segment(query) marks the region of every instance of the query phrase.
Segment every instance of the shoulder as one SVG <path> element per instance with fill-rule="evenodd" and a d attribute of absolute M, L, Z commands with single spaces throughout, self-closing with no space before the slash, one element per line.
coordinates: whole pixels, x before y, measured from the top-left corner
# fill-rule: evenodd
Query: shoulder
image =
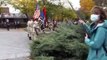
<path fill-rule="evenodd" d="M 102 32 L 106 31 L 107 30 L 103 27 L 101 26 L 97 28 L 97 31 Z"/>
<path fill-rule="evenodd" d="M 30 21 L 26 22 L 29 23 L 30 23 Z"/>

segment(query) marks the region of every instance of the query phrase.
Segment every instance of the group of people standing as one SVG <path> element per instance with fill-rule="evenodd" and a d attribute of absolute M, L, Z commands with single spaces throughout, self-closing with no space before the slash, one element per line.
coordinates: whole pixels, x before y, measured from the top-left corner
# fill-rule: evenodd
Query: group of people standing
<path fill-rule="evenodd" d="M 20 22 L 18 21 L 11 21 L 8 19 L 3 20 L 5 21 L 1 21 L 1 27 L 5 27 L 9 32 L 10 28 L 12 28 L 12 27 L 16 29 L 17 28 L 19 28 Z"/>
<path fill-rule="evenodd" d="M 31 19 L 27 22 L 27 26 L 28 36 L 30 40 L 32 39 L 32 35 L 37 34 L 35 35 L 39 35 L 40 32 L 45 33 L 45 29 L 47 28 L 52 31 L 53 30 L 54 31 L 57 26 L 57 21 L 54 21 L 54 20 L 46 23 L 45 25 L 44 21 L 40 18 L 36 19 Z"/>

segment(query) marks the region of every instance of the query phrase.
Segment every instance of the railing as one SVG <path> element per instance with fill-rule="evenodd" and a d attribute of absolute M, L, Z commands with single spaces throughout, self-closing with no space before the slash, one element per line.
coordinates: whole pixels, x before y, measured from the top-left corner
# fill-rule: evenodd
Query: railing
<path fill-rule="evenodd" d="M 0 18 L 27 18 L 27 16 L 25 14 L 21 15 L 16 14 L 18 15 L 11 14 L 10 15 L 8 14 L 0 14 Z"/>

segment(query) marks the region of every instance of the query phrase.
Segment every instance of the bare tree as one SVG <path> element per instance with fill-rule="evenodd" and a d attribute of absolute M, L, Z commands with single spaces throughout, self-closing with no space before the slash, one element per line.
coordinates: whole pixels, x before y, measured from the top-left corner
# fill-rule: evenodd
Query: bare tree
<path fill-rule="evenodd" d="M 92 0 L 94 1 L 96 5 L 104 7 L 107 7 L 107 0 Z"/>

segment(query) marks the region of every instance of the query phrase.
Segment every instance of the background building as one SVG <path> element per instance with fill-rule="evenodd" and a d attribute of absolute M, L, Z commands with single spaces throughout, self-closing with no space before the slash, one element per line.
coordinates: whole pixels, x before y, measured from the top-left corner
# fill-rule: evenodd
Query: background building
<path fill-rule="evenodd" d="M 27 24 L 28 19 L 26 15 L 21 13 L 10 13 L 9 8 L 10 7 L 4 6 L 2 5 L 0 8 L 0 27 L 6 27 L 6 19 L 10 20 L 9 21 L 10 27 L 14 27 L 16 23 L 17 24 L 18 24 L 19 27 L 26 27 L 26 22 Z"/>

